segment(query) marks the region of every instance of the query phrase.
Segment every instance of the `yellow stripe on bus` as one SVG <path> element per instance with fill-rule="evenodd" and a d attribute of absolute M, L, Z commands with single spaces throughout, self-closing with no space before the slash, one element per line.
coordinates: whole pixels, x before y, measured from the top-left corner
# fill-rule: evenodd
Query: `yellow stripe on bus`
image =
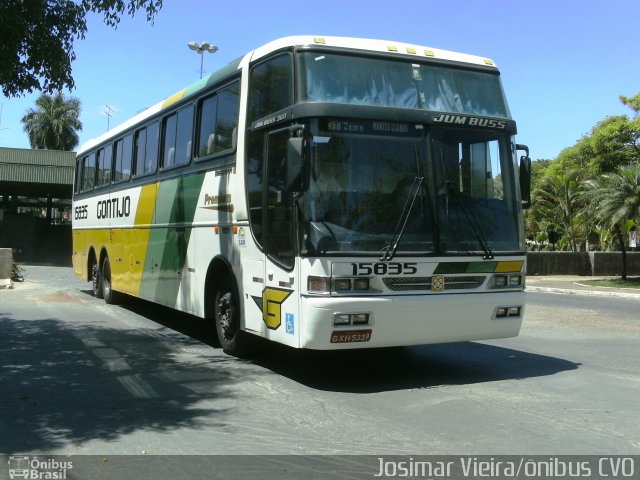
<path fill-rule="evenodd" d="M 524 261 L 519 260 L 517 261 L 499 261 L 494 272 L 499 273 L 506 273 L 521 272 Z"/>
<path fill-rule="evenodd" d="M 139 295 L 142 282 L 147 251 L 148 251 L 149 240 L 154 213 L 158 188 L 158 183 L 142 186 L 135 218 L 135 228 L 125 230 L 126 239 L 124 244 L 128 246 L 128 254 L 125 260 L 129 268 L 129 272 L 125 277 L 125 281 L 122 287 L 124 291 L 133 295 Z"/>
<path fill-rule="evenodd" d="M 169 97 L 163 102 L 162 107 L 163 109 L 169 107 L 183 98 L 186 90 L 186 88 L 176 92 L 176 93 Z"/>

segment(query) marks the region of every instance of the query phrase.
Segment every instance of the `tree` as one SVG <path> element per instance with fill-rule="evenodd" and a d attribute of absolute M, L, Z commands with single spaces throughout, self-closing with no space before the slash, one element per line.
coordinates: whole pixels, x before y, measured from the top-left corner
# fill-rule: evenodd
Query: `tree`
<path fill-rule="evenodd" d="M 79 144 L 79 138 L 77 132 L 83 128 L 79 119 L 81 110 L 80 100 L 74 97 L 66 99 L 60 92 L 53 96 L 43 94 L 36 101 L 36 108 L 30 108 L 22 119 L 24 129 L 28 136 L 31 147 L 35 149 L 46 149 L 71 151 Z"/>
<path fill-rule="evenodd" d="M 594 179 L 588 180 L 586 183 L 590 207 L 595 218 L 600 225 L 608 227 L 612 229 L 618 241 L 622 255 L 623 262 L 621 275 L 623 280 L 626 280 L 627 264 L 625 243 L 623 233 L 628 230 L 629 224 L 637 224 L 640 219 L 640 162 L 621 167 L 614 173 L 604 174 Z"/>
<path fill-rule="evenodd" d="M 3 0 L 0 4 L 0 81 L 4 95 L 8 97 L 20 95 L 25 92 L 42 91 L 50 94 L 66 88 L 70 90 L 75 86 L 70 65 L 76 59 L 73 47 L 74 39 L 83 39 L 87 30 L 86 16 L 89 12 L 102 13 L 106 24 L 115 28 L 125 12 L 132 16 L 140 9 L 145 9 L 147 16 L 147 20 L 151 22 L 162 6 L 162 0 Z"/>
<path fill-rule="evenodd" d="M 533 202 L 538 212 L 538 224 L 559 223 L 572 251 L 577 251 L 579 240 L 584 233 L 583 223 L 581 219 L 581 215 L 583 202 L 581 177 L 579 171 L 573 170 L 557 174 L 549 173 L 542 177 L 533 192 Z"/>
<path fill-rule="evenodd" d="M 588 137 L 583 137 L 579 147 L 582 155 L 590 159 L 589 166 L 594 174 L 615 172 L 617 168 L 640 160 L 640 93 L 630 98 L 623 96 L 619 97 L 621 102 L 633 110 L 633 118 L 630 119 L 627 115 L 610 116 L 597 123 Z"/>

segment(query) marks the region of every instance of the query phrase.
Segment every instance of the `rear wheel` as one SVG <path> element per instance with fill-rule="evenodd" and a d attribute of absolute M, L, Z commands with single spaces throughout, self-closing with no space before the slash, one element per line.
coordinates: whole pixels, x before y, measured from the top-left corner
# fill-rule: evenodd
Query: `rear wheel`
<path fill-rule="evenodd" d="M 236 295 L 230 282 L 226 281 L 221 287 L 216 294 L 214 308 L 214 318 L 218 339 L 225 353 L 232 355 L 240 355 L 245 351 L 246 345 L 246 334 L 240 330 L 240 312 Z"/>
<path fill-rule="evenodd" d="M 92 283 L 93 295 L 97 298 L 103 298 L 103 293 L 102 276 L 100 267 L 98 263 L 94 263 L 91 270 L 92 276 Z"/>
<path fill-rule="evenodd" d="M 115 293 L 112 288 L 111 277 L 110 262 L 108 257 L 104 258 L 101 275 L 102 291 L 102 295 L 104 299 L 107 304 L 112 304 L 117 303 L 118 296 L 116 291 Z"/>

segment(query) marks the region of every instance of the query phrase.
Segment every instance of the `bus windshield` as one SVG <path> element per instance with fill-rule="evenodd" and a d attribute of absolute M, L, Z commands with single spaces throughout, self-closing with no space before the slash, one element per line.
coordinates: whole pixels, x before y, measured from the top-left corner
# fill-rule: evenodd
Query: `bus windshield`
<path fill-rule="evenodd" d="M 339 252 L 372 255 L 388 248 L 399 228 L 399 221 L 404 216 L 406 221 L 398 247 L 397 254 L 424 255 L 450 253 L 486 253 L 522 250 L 517 193 L 515 189 L 510 138 L 506 134 L 487 131 L 433 129 L 428 132 L 425 126 L 400 123 L 321 120 L 311 142 L 309 187 L 302 197 L 303 225 L 301 251 L 307 255 L 319 255 Z"/>
<path fill-rule="evenodd" d="M 307 52 L 300 55 L 302 65 L 301 102 L 320 102 L 380 106 L 477 115 L 502 118 L 511 118 L 503 92 L 498 74 L 480 71 L 383 59 L 314 52 Z"/>

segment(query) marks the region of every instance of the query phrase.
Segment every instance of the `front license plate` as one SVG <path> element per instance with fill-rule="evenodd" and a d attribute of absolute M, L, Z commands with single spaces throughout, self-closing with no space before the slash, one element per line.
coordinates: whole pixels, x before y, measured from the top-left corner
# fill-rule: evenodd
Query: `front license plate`
<path fill-rule="evenodd" d="M 369 341 L 371 337 L 372 332 L 371 328 L 366 330 L 337 330 L 332 332 L 330 341 L 333 343 L 344 343 L 361 342 L 365 342 Z"/>

